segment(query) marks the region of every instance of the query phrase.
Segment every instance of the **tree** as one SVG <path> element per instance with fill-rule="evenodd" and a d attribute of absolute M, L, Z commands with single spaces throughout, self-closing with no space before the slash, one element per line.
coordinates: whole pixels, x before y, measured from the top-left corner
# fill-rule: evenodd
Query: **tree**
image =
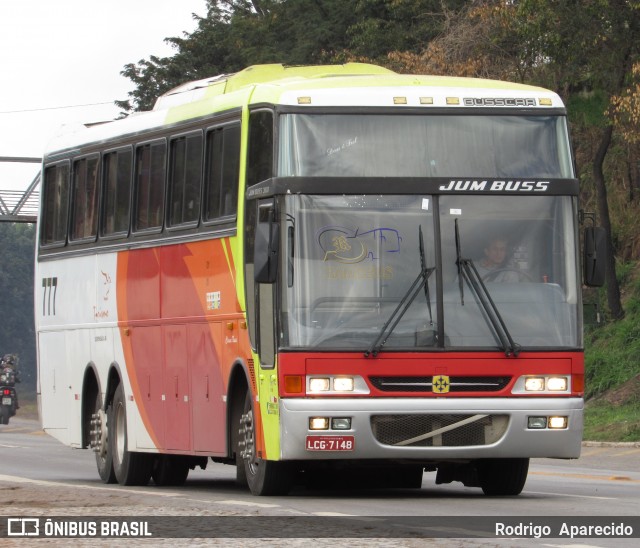
<path fill-rule="evenodd" d="M 465 4 L 465 0 L 209 0 L 206 18 L 195 16 L 199 24 L 193 33 L 165 39 L 177 50 L 174 56 L 161 58 L 154 56 L 126 65 L 121 73 L 136 85 L 128 99 L 116 103 L 126 114 L 138 110 L 150 110 L 159 95 L 187 81 L 238 71 L 253 64 L 278 63 L 291 65 L 340 63 L 348 61 L 364 61 L 393 65 L 387 54 L 391 50 L 419 53 L 441 30 L 446 17 L 443 10 L 457 8 Z"/>

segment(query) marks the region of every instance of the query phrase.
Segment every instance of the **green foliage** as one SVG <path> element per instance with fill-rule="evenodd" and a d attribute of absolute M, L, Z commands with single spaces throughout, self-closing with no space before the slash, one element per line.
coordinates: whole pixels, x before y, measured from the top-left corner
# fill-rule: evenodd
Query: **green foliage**
<path fill-rule="evenodd" d="M 613 406 L 603 402 L 588 405 L 585 412 L 584 439 L 592 441 L 617 442 L 633 442 L 640 441 L 640 402 L 635 402 L 620 406 Z"/>
<path fill-rule="evenodd" d="M 21 379 L 24 385 L 35 387 L 36 381 L 36 362 L 33 289 L 35 230 L 34 225 L 22 224 L 0 223 L 0 248 L 3 252 L 0 264 L 0 318 L 2 318 L 2 329 L 0 329 L 0 355 L 15 353 L 19 355 Z"/>
<path fill-rule="evenodd" d="M 638 359 L 640 352 L 640 278 L 629 279 L 634 275 L 633 264 L 628 264 L 620 268 L 621 278 L 629 295 L 625 302 L 626 315 L 623 319 L 609 323 L 603 327 L 591 330 L 586 335 L 585 372 L 585 386 L 587 399 L 597 396 L 627 381 L 636 375 L 640 374 L 640 363 Z"/>
<path fill-rule="evenodd" d="M 136 85 L 128 99 L 116 103 L 125 112 L 151 109 L 157 96 L 187 81 L 238 71 L 251 65 L 267 63 L 281 63 L 287 65 L 322 64 L 364 59 L 385 64 L 389 52 L 398 50 L 419 53 L 443 28 L 446 10 L 458 9 L 465 4 L 464 0 L 259 0 L 209 0 L 207 17 L 197 18 L 198 26 L 193 33 L 165 39 L 177 49 L 175 56 L 163 58 L 153 56 L 125 66 L 121 73 Z"/>
<path fill-rule="evenodd" d="M 601 90 L 599 91 L 578 93 L 569 96 L 567 100 L 567 107 L 571 123 L 586 127 L 592 127 L 601 128 L 608 124 L 609 122 L 606 116 L 606 112 L 609 105 L 609 99 Z"/>

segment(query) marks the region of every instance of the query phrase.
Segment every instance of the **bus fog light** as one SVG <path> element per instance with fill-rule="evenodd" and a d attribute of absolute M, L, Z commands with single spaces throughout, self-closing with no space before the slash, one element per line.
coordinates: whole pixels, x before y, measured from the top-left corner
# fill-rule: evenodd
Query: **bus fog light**
<path fill-rule="evenodd" d="M 347 391 L 354 391 L 354 379 L 351 377 L 337 377 L 333 379 L 333 389 L 336 391 L 346 392 Z"/>
<path fill-rule="evenodd" d="M 351 417 L 342 417 L 340 418 L 331 418 L 331 428 L 334 430 L 351 430 Z"/>
<path fill-rule="evenodd" d="M 525 379 L 525 391 L 544 391 L 545 385 L 545 379 L 542 377 L 530 377 Z"/>
<path fill-rule="evenodd" d="M 311 417 L 309 420 L 309 430 L 329 430 L 329 418 L 325 417 Z"/>
<path fill-rule="evenodd" d="M 320 392 L 329 391 L 330 387 L 330 378 L 321 378 L 318 377 L 314 378 L 309 378 L 309 392 Z"/>
<path fill-rule="evenodd" d="M 552 391 L 566 391 L 568 387 L 568 381 L 567 377 L 549 377 L 547 380 L 547 390 Z"/>
<path fill-rule="evenodd" d="M 528 417 L 528 429 L 545 429 L 547 426 L 547 418 L 545 417 Z"/>
<path fill-rule="evenodd" d="M 550 429 L 566 429 L 568 424 L 568 417 L 557 416 L 555 417 L 549 417 L 548 425 Z"/>

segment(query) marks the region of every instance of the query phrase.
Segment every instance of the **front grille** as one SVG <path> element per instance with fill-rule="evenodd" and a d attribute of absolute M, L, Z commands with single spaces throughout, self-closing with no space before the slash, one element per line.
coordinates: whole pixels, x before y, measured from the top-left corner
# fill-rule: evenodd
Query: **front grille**
<path fill-rule="evenodd" d="M 379 442 L 385 445 L 415 447 L 455 447 L 488 445 L 496 442 L 505 434 L 508 424 L 508 415 L 429 414 L 375 415 L 371 417 L 371 426 L 374 437 Z"/>
<path fill-rule="evenodd" d="M 378 376 L 373 376 L 368 378 L 375 388 L 381 391 L 388 392 L 426 392 L 430 393 L 433 391 L 432 384 L 433 377 L 429 376 L 414 376 L 394 377 L 386 376 L 382 377 Z M 497 392 L 505 388 L 511 380 L 511 376 L 502 376 L 498 377 L 486 376 L 454 376 L 449 379 L 450 382 L 449 393 L 478 392 Z"/>

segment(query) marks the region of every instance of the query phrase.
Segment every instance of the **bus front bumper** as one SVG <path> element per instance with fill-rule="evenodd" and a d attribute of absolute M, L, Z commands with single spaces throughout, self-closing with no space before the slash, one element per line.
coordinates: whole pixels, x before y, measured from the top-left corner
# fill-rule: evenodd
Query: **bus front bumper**
<path fill-rule="evenodd" d="M 430 399 L 395 398 L 357 399 L 292 399 L 280 399 L 281 455 L 282 460 L 401 459 L 436 461 L 456 459 L 499 458 L 579 458 L 583 427 L 583 398 L 576 398 Z M 328 418 L 329 429 L 310 430 L 311 418 Z M 331 429 L 332 419 L 351 419 L 349 429 Z M 560 428 L 550 428 L 551 418 L 556 426 L 560 423 Z M 566 418 L 566 426 L 562 427 L 562 418 Z M 340 427 L 344 428 L 345 420 L 340 420 Z"/>

